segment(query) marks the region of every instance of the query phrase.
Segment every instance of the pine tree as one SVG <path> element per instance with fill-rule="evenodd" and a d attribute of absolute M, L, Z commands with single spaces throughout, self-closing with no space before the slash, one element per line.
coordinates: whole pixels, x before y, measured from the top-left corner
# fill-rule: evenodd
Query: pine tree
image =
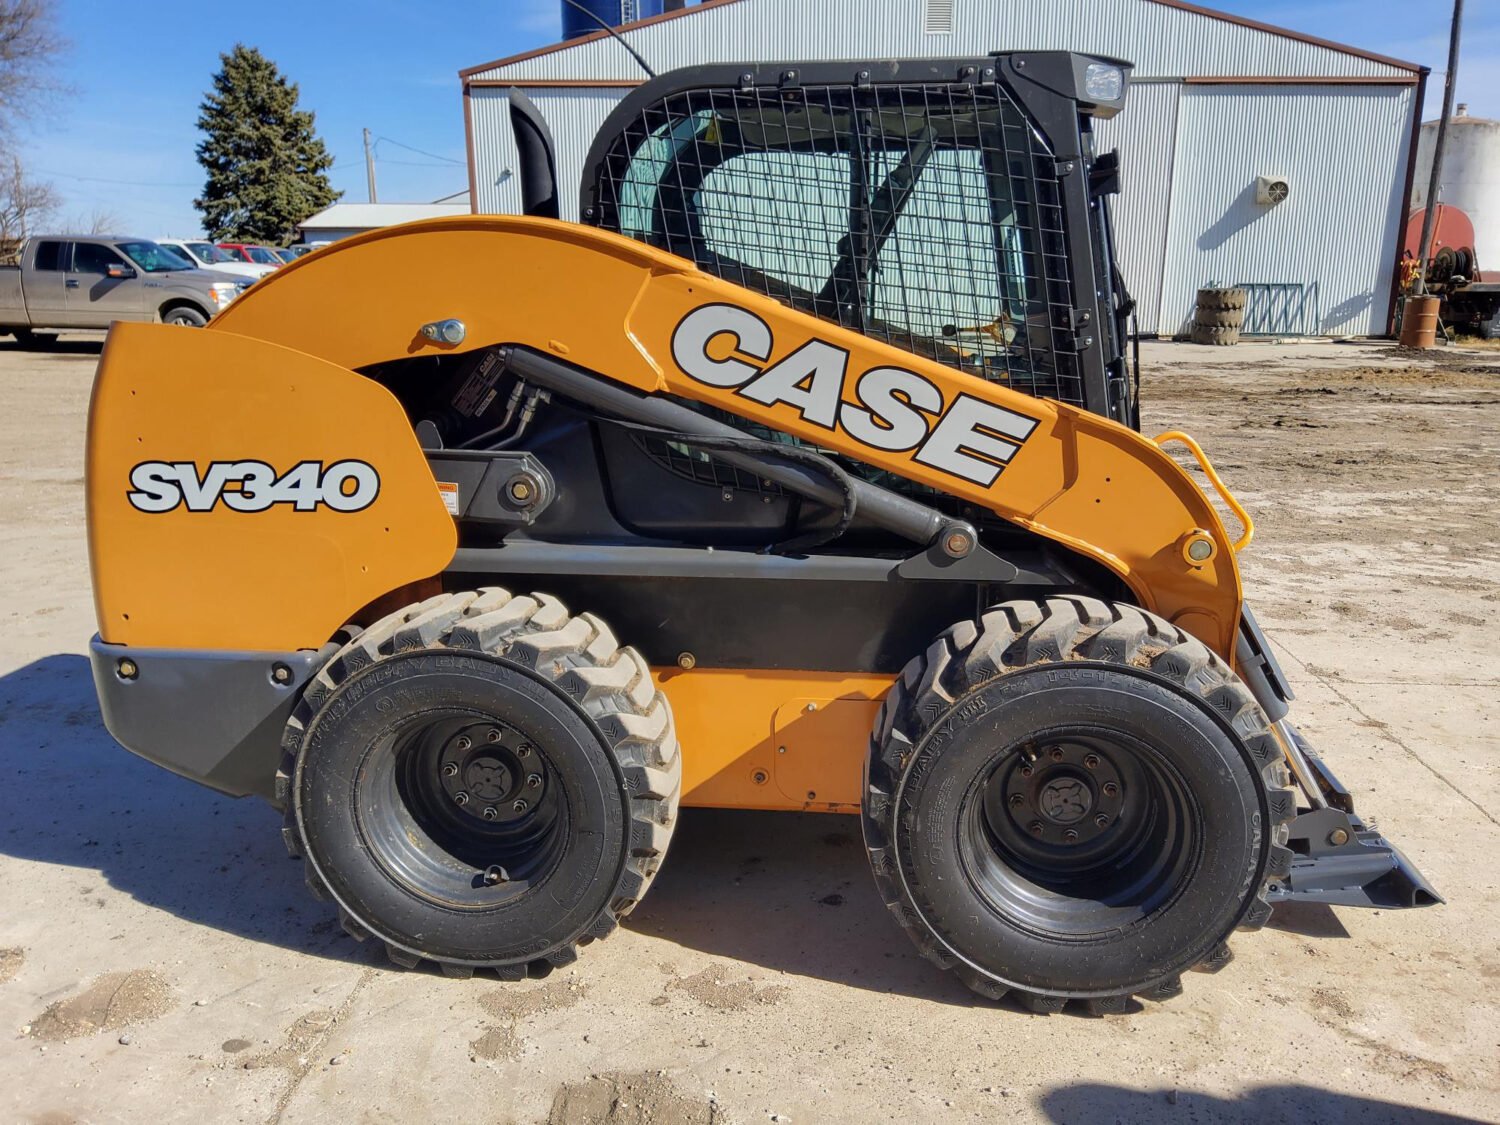
<path fill-rule="evenodd" d="M 255 49 L 238 43 L 230 53 L 221 55 L 221 67 L 201 106 L 197 124 L 206 136 L 195 151 L 208 176 L 202 197 L 194 201 L 211 239 L 281 244 L 292 237 L 296 225 L 339 198 L 325 174 L 334 161 L 315 131 L 313 112 L 298 109 L 298 87 L 285 79 L 274 63 Z"/>

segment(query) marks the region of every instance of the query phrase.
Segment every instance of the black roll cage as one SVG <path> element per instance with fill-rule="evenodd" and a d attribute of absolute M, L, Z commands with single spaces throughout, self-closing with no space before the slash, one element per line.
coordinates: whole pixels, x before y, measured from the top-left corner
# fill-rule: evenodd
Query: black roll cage
<path fill-rule="evenodd" d="M 1051 149 L 1066 237 L 1064 253 L 1072 291 L 1072 307 L 1062 311 L 1052 328 L 1068 345 L 1059 355 L 1073 363 L 1082 389 L 1080 406 L 1128 425 L 1137 425 L 1135 393 L 1126 375 L 1125 347 L 1130 305 L 1119 281 L 1105 196 L 1118 183 L 1117 166 L 1093 153 L 1091 117 L 1111 117 L 1121 109 L 1123 96 L 1107 103 L 1085 96 L 1087 66 L 1102 63 L 1129 72 L 1130 64 L 1113 59 L 1062 52 L 1028 52 L 953 59 L 886 60 L 875 62 L 782 62 L 688 67 L 664 74 L 633 89 L 607 117 L 588 151 L 581 185 L 580 214 L 584 223 L 619 230 L 619 217 L 608 191 L 609 165 L 621 137 L 651 107 L 674 95 L 700 91 L 791 92 L 802 86 L 844 85 L 875 90 L 882 86 L 1003 87 Z M 850 228 L 839 250 L 838 265 L 815 300 L 815 308 L 836 302 L 863 310 L 868 307 L 868 273 L 856 264 L 872 259 L 871 241 L 889 228 L 910 195 L 910 185 L 897 178 L 900 166 L 888 172 L 883 185 L 862 185 L 865 206 L 850 206 Z M 914 183 L 922 168 L 907 169 L 904 178 Z M 691 215 L 691 208 L 670 209 L 678 215 Z M 990 176 L 1004 173 L 989 167 Z"/>

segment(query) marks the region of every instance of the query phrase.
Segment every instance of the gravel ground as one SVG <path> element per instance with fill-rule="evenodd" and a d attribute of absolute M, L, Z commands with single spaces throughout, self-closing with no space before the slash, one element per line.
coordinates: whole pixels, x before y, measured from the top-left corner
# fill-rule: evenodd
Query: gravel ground
<path fill-rule="evenodd" d="M 877 900 L 851 818 L 687 812 L 662 875 L 626 928 L 550 979 L 512 986 L 390 970 L 304 893 L 267 806 L 221 798 L 125 754 L 101 728 L 84 653 L 93 625 L 82 513 L 83 423 L 98 343 L 78 337 L 53 354 L 22 353 L 0 342 L 0 529 L 0 1043 L 0 1121 L 424 1121 L 601 1123 L 955 1121 L 1405 1122 L 1500 1118 L 1500 901 L 1497 884 L 1500 730 L 1493 620 L 1500 611 L 1500 538 L 1492 499 L 1500 469 L 1500 352 L 1448 350 L 1418 357 L 1385 344 L 1145 348 L 1148 430 L 1183 427 L 1200 437 L 1258 521 L 1255 544 L 1243 557 L 1247 588 L 1300 693 L 1295 716 L 1357 798 L 1450 900 L 1443 908 L 1395 913 L 1283 907 L 1267 930 L 1235 941 L 1236 962 L 1218 976 L 1192 976 L 1182 998 L 1116 1017 L 1034 1016 L 982 1003 L 919 959 Z"/>

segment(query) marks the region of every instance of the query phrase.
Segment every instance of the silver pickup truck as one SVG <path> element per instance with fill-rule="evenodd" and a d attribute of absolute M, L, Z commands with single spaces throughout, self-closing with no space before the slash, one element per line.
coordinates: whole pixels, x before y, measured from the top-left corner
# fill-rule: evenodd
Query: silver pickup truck
<path fill-rule="evenodd" d="M 102 236 L 46 236 L 29 239 L 22 248 L 19 265 L 0 266 L 0 335 L 13 334 L 23 346 L 43 344 L 53 339 L 39 330 L 103 329 L 115 321 L 154 321 L 200 327 L 250 285 L 249 279 L 198 268 L 178 253 L 146 239 Z"/>

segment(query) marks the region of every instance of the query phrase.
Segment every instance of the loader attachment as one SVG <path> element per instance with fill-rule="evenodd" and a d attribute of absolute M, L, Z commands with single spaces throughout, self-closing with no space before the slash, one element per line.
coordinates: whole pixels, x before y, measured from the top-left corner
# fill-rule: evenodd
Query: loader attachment
<path fill-rule="evenodd" d="M 1312 806 L 1291 821 L 1288 844 L 1294 855 L 1287 879 L 1272 892 L 1271 900 L 1321 903 L 1345 906 L 1393 909 L 1441 904 L 1444 900 L 1402 853 L 1355 813 L 1352 797 L 1302 735 L 1288 723 L 1282 725 L 1282 737 L 1291 740 L 1312 774 Z"/>

